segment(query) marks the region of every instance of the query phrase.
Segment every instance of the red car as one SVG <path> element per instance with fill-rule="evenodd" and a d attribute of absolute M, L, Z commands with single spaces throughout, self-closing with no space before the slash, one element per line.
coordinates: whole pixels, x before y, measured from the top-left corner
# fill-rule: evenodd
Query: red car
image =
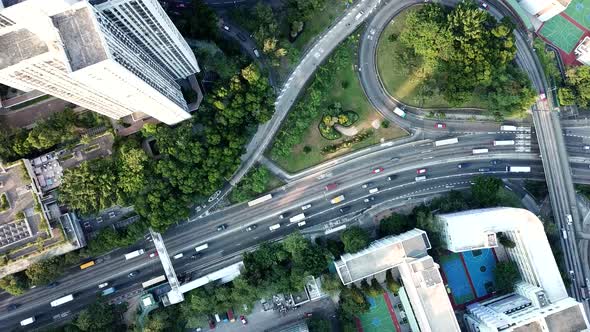
<path fill-rule="evenodd" d="M 381 167 L 379 167 L 375 169 L 371 172 L 375 174 L 382 172 L 384 169 Z"/>
<path fill-rule="evenodd" d="M 435 126 L 436 129 L 444 129 L 446 128 L 446 124 L 442 123 L 436 123 Z"/>
<path fill-rule="evenodd" d="M 333 183 L 329 184 L 325 186 L 325 190 L 328 191 L 333 190 L 337 188 L 337 183 Z"/>
<path fill-rule="evenodd" d="M 246 318 L 244 318 L 246 317 L 242 315 L 241 317 L 240 315 L 240 320 L 243 325 L 246 325 L 248 322 Z"/>
<path fill-rule="evenodd" d="M 428 171 L 427 170 L 426 168 L 421 168 L 423 169 L 418 169 L 417 172 L 417 174 L 424 174 Z"/>

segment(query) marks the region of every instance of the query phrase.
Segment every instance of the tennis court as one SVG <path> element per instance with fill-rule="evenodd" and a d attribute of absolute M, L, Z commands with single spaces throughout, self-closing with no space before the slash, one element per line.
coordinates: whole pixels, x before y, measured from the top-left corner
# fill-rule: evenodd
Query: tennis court
<path fill-rule="evenodd" d="M 385 300 L 383 296 L 378 296 L 377 298 L 369 297 L 367 298 L 370 306 L 369 311 L 363 314 L 358 317 L 362 326 L 362 332 L 377 332 L 381 331 L 388 332 L 396 332 L 396 330 L 389 312 L 389 310 Z"/>
<path fill-rule="evenodd" d="M 554 44 L 554 45 L 562 50 L 566 53 L 571 53 L 584 32 L 562 16 L 556 16 L 545 22 L 539 33 Z"/>
<path fill-rule="evenodd" d="M 494 276 L 493 272 L 496 265 L 496 259 L 491 249 L 484 249 L 482 250 L 475 250 L 463 253 L 463 258 L 474 287 L 475 289 L 477 298 L 482 297 L 491 293 L 494 291 Z"/>
<path fill-rule="evenodd" d="M 566 14 L 573 19 L 579 24 L 585 28 L 590 29 L 590 0 L 573 0 L 569 5 L 565 11 Z"/>
<path fill-rule="evenodd" d="M 475 298 L 466 272 L 458 253 L 453 253 L 446 256 L 441 257 L 441 263 L 442 269 L 447 281 L 447 285 L 455 305 L 459 305 L 472 300 Z"/>

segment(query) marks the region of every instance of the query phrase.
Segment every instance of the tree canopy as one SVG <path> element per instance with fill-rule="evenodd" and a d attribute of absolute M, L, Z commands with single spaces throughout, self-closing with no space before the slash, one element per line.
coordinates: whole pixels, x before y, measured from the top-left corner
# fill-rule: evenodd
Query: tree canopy
<path fill-rule="evenodd" d="M 516 263 L 511 261 L 504 262 L 499 262 L 496 266 L 494 272 L 494 277 L 496 289 L 499 292 L 504 293 L 508 293 L 513 291 L 515 283 L 520 280 L 520 273 L 518 267 Z"/>
<path fill-rule="evenodd" d="M 369 235 L 366 230 L 356 226 L 348 228 L 341 234 L 341 239 L 344 245 L 344 248 L 347 253 L 354 253 L 366 248 L 369 243 Z"/>
<path fill-rule="evenodd" d="M 452 105 L 460 105 L 468 101 L 474 93 L 485 95 L 489 111 L 499 118 L 505 115 L 520 114 L 534 102 L 535 95 L 528 79 L 513 63 L 516 52 L 515 40 L 512 31 L 514 27 L 510 20 L 504 19 L 498 22 L 488 12 L 480 10 L 474 2 L 462 1 L 455 8 L 449 9 L 438 4 L 429 3 L 417 10 L 409 13 L 406 18 L 406 23 L 398 38 L 404 49 L 398 56 L 416 56 L 421 60 L 423 71 L 419 75 L 431 79 L 425 80 L 427 87 L 418 87 L 422 90 L 440 89 L 445 99 Z"/>

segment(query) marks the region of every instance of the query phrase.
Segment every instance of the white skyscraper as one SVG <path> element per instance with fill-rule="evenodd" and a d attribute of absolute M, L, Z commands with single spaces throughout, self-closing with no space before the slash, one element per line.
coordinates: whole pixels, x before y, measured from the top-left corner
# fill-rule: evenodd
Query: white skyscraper
<path fill-rule="evenodd" d="M 114 22 L 86 1 L 68 0 L 5 0 L 4 7 L 0 12 L 0 82 L 24 91 L 36 89 L 113 118 L 118 118 L 136 113 L 144 113 L 168 124 L 174 124 L 190 117 L 179 86 L 175 81 L 179 74 L 173 74 L 176 65 L 162 66 L 163 59 L 154 57 L 157 47 L 149 49 L 137 43 L 128 31 L 124 31 Z M 152 29 L 138 27 L 147 36 L 157 32 Z"/>
<path fill-rule="evenodd" d="M 157 0 L 90 0 L 91 4 L 111 20 L 121 30 L 151 56 L 176 79 L 186 77 L 200 71 L 193 52 L 160 5 Z"/>

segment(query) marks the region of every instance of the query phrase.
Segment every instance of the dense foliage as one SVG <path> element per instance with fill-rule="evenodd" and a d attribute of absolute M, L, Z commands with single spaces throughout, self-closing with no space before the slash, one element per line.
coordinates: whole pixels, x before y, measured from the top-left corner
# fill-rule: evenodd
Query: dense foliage
<path fill-rule="evenodd" d="M 478 9 L 475 3 L 464 1 L 451 10 L 438 4 L 428 4 L 408 14 L 405 27 L 397 37 L 403 46 L 401 51 L 397 54 L 402 64 L 410 66 L 421 66 L 423 71 L 420 75 L 425 76 L 425 86 L 418 88 L 428 91 L 440 90 L 445 99 L 452 105 L 459 105 L 468 101 L 474 93 L 482 94 L 487 101 L 487 108 L 497 117 L 521 113 L 534 102 L 534 93 L 527 78 L 516 66 L 513 62 L 516 52 L 514 37 L 512 33 L 513 25 L 507 18 L 499 22 L 487 12 Z"/>
<path fill-rule="evenodd" d="M 272 91 L 267 81 L 253 65 L 249 65 L 223 85 L 215 89 L 193 118 L 182 123 L 174 128 L 163 125 L 146 125 L 143 130 L 144 136 L 153 138 L 159 155 L 156 160 L 148 158 L 137 142 L 129 140 L 120 145 L 113 157 L 86 162 L 79 167 L 65 171 L 59 198 L 71 208 L 84 214 L 96 212 L 114 204 L 134 205 L 138 213 L 147 219 L 152 227 L 162 230 L 174 222 L 187 217 L 190 204 L 200 197 L 206 197 L 222 186 L 225 180 L 230 177 L 239 165 L 250 127 L 269 120 L 274 110 Z"/>
<path fill-rule="evenodd" d="M 569 67 L 566 72 L 567 82 L 568 87 L 564 92 L 564 89 L 560 89 L 558 93 L 561 102 L 566 105 L 571 104 L 575 101 L 582 108 L 590 108 L 590 67 L 586 66 Z"/>
<path fill-rule="evenodd" d="M 367 231 L 359 227 L 348 227 L 341 235 L 341 240 L 344 245 L 344 250 L 348 253 L 354 253 L 366 248 L 369 243 L 369 235 Z"/>
<path fill-rule="evenodd" d="M 248 173 L 231 192 L 230 200 L 235 203 L 242 202 L 253 199 L 256 196 L 265 192 L 269 189 L 267 186 L 270 180 L 271 175 L 270 172 L 266 167 L 259 166 L 247 172 Z"/>
<path fill-rule="evenodd" d="M 495 268 L 494 273 L 494 278 L 496 291 L 503 293 L 508 293 L 513 291 L 515 283 L 520 280 L 520 273 L 518 267 L 516 263 L 511 261 L 506 261 L 504 262 L 498 262 Z"/>

